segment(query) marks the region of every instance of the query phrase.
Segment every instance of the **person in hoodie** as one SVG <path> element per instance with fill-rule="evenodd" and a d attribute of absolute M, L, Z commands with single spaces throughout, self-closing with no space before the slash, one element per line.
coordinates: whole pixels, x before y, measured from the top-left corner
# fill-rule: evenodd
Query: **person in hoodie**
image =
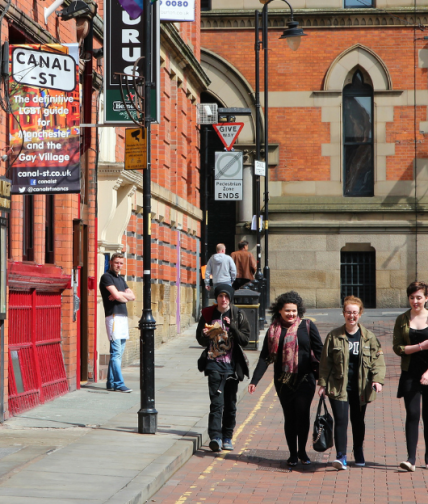
<path fill-rule="evenodd" d="M 203 309 L 196 332 L 196 338 L 199 344 L 207 349 L 204 353 L 206 357 L 201 366 L 198 361 L 198 369 L 207 376 L 210 401 L 210 411 L 208 421 L 209 446 L 212 451 L 233 450 L 232 439 L 236 421 L 238 382 L 249 376 L 249 367 L 248 360 L 242 348 L 247 346 L 251 332 L 249 323 L 245 313 L 233 305 L 234 290 L 229 284 L 219 284 L 215 289 L 216 304 Z M 222 332 L 222 343 L 211 336 L 211 327 L 217 323 Z"/>
<path fill-rule="evenodd" d="M 211 289 L 210 284 L 210 277 L 212 274 L 214 290 L 218 284 L 225 284 L 232 285 L 236 278 L 237 270 L 234 262 L 232 258 L 226 254 L 226 249 L 225 244 L 221 243 L 216 246 L 216 254 L 212 255 L 208 262 L 205 273 L 205 287 L 208 291 Z"/>

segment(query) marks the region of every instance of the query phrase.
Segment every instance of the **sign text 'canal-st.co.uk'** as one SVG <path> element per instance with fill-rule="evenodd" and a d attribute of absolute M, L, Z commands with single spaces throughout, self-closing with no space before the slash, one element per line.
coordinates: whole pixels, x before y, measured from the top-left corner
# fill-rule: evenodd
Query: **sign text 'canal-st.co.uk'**
<path fill-rule="evenodd" d="M 239 135 L 244 126 L 244 123 L 238 123 L 225 123 L 213 124 L 213 126 L 220 138 L 227 151 L 231 150 Z"/>
<path fill-rule="evenodd" d="M 57 44 L 44 45 L 33 44 L 31 45 L 11 45 L 9 57 L 10 67 L 10 94 L 11 112 L 9 116 L 9 142 L 12 152 L 10 157 L 12 184 L 11 194 L 39 194 L 76 193 L 80 192 L 80 108 L 78 76 L 78 44 L 61 45 Z"/>

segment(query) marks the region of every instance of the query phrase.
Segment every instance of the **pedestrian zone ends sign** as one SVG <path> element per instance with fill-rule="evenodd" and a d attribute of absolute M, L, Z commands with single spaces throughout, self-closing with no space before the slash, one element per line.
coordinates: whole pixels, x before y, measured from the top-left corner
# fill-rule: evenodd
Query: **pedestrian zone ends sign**
<path fill-rule="evenodd" d="M 222 142 L 226 149 L 226 150 L 230 151 L 231 150 L 239 135 L 239 134 L 244 126 L 244 123 L 221 123 L 219 124 L 213 124 L 213 126 L 220 138 Z"/>

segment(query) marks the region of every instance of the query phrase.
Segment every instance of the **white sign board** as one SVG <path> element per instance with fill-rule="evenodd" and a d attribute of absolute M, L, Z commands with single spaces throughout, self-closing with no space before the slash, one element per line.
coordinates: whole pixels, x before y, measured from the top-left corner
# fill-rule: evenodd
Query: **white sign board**
<path fill-rule="evenodd" d="M 262 176 L 266 176 L 265 163 L 265 162 L 255 160 L 255 175 Z"/>
<path fill-rule="evenodd" d="M 35 50 L 19 47 L 13 49 L 12 54 L 12 76 L 14 80 L 20 84 L 27 85 L 33 87 L 40 87 L 68 92 L 74 91 L 76 84 L 76 64 L 74 58 L 68 55 L 50 52 Z"/>
<path fill-rule="evenodd" d="M 227 201 L 234 200 L 239 201 L 243 199 L 243 194 L 242 187 L 243 185 L 242 180 L 215 180 L 215 201 Z"/>
<path fill-rule="evenodd" d="M 242 200 L 243 196 L 242 187 L 243 189 L 243 152 L 215 152 L 215 200 L 218 201 Z"/>
<path fill-rule="evenodd" d="M 195 0 L 159 0 L 160 6 L 160 21 L 170 21 L 191 22 L 195 21 Z"/>

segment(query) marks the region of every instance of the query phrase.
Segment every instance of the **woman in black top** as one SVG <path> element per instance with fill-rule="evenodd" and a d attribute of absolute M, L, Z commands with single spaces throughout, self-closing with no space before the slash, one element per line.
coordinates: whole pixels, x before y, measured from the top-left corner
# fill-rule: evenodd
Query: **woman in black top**
<path fill-rule="evenodd" d="M 425 450 L 425 466 L 428 470 L 428 310 L 424 307 L 428 301 L 428 286 L 423 282 L 412 282 L 407 289 L 407 293 L 411 309 L 398 317 L 395 324 L 393 338 L 393 351 L 401 357 L 401 375 L 398 388 L 397 398 L 403 397 L 406 410 L 406 421 L 405 428 L 408 457 L 407 461 L 400 462 L 400 467 L 411 472 L 415 472 L 416 453 L 420 415 L 421 415 L 421 397 L 422 399 L 422 415 L 424 426 Z"/>
<path fill-rule="evenodd" d="M 306 453 L 306 446 L 310 425 L 310 406 L 315 392 L 316 384 L 313 369 L 311 354 L 319 361 L 323 345 L 317 327 L 309 320 L 302 320 L 305 309 L 302 299 L 297 292 L 291 291 L 279 296 L 270 308 L 272 316 L 272 322 L 267 332 L 257 366 L 254 372 L 251 383 L 248 388 L 249 393 L 253 394 L 259 381 L 263 376 L 270 363 L 274 362 L 274 383 L 284 414 L 284 428 L 290 456 L 287 462 L 291 466 L 297 465 L 298 459 L 304 464 L 311 464 L 310 460 Z"/>

